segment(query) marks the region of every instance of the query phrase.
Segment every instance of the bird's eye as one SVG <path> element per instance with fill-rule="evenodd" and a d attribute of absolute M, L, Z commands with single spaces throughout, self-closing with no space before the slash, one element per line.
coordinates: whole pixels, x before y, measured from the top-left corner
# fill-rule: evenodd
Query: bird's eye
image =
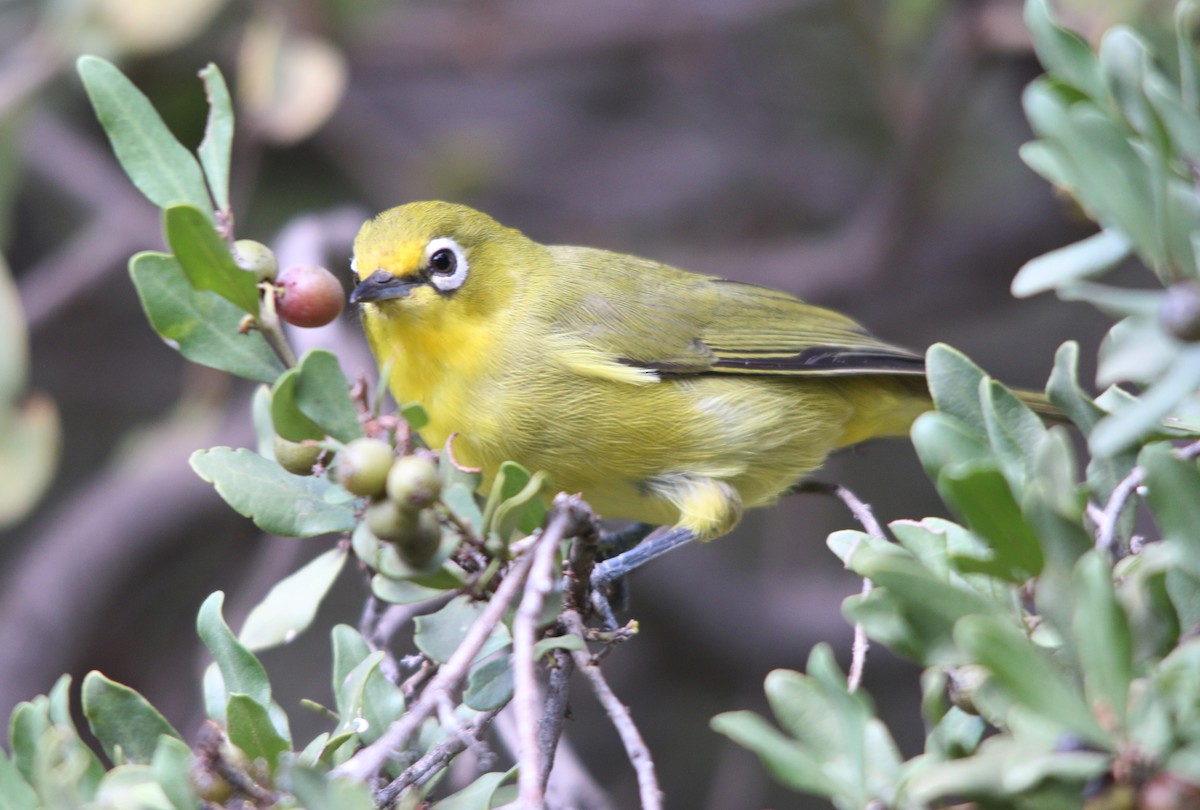
<path fill-rule="evenodd" d="M 433 272 L 443 274 L 452 274 L 456 268 L 457 261 L 454 252 L 447 248 L 441 248 L 431 255 L 429 262 L 429 266 Z"/>
<path fill-rule="evenodd" d="M 462 247 L 453 239 L 442 237 L 430 241 L 426 248 L 426 264 L 429 281 L 439 292 L 448 293 L 458 289 L 466 279 L 468 271 L 468 264 L 466 254 Z"/>

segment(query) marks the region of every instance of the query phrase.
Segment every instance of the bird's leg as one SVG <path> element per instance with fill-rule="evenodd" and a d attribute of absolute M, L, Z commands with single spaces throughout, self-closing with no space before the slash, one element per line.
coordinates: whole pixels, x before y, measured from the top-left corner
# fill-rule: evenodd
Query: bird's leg
<path fill-rule="evenodd" d="M 593 571 L 591 579 L 593 587 L 602 587 L 617 580 L 650 561 L 678 547 L 694 540 L 696 536 L 689 530 L 676 527 L 650 537 L 632 549 L 597 564 Z"/>

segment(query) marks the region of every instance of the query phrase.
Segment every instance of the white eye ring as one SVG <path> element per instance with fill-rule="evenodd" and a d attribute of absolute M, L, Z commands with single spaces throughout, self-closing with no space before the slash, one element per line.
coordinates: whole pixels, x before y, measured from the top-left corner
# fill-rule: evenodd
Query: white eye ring
<path fill-rule="evenodd" d="M 352 272 L 356 278 L 358 277 L 357 262 L 356 257 L 352 257 L 350 260 L 349 265 Z"/>
<path fill-rule="evenodd" d="M 440 292 L 448 292 L 458 289 L 464 282 L 468 274 L 468 263 L 464 249 L 454 239 L 444 237 L 431 240 L 425 249 L 425 262 L 430 283 Z"/>

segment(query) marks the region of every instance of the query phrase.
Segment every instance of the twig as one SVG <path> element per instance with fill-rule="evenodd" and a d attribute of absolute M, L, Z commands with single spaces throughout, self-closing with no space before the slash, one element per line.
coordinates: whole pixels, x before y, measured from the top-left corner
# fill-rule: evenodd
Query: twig
<path fill-rule="evenodd" d="M 460 733 L 449 737 L 441 743 L 431 749 L 379 792 L 376 797 L 380 808 L 388 808 L 394 805 L 404 791 L 410 787 L 424 784 L 438 771 L 456 756 L 469 747 L 471 739 L 480 740 L 503 706 L 478 715 L 460 729 Z"/>
<path fill-rule="evenodd" d="M 514 710 L 519 743 L 519 767 L 518 790 L 520 804 L 526 810 L 544 807 L 542 751 L 538 743 L 539 709 L 540 698 L 535 668 L 534 651 L 538 623 L 547 595 L 554 589 L 553 562 L 561 541 L 574 522 L 574 515 L 566 508 L 557 511 L 530 551 L 533 561 L 524 594 L 514 617 L 513 626 L 513 644 Z"/>
<path fill-rule="evenodd" d="M 570 677 L 573 671 L 573 660 L 566 651 L 560 649 L 553 652 L 556 665 L 551 671 L 542 715 L 537 731 L 537 744 L 540 754 L 541 771 L 539 775 L 539 782 L 542 792 L 546 790 L 553 767 L 557 750 L 569 704 L 569 691 Z"/>
<path fill-rule="evenodd" d="M 379 772 L 393 756 L 400 752 L 424 721 L 435 714 L 439 709 L 463 683 L 478 652 L 524 588 L 536 555 L 526 554 L 515 560 L 483 611 L 473 624 L 455 652 L 431 679 L 419 698 L 401 717 L 394 721 L 379 739 L 359 751 L 334 771 L 337 775 L 357 781 L 366 781 Z M 586 528 L 590 512 L 578 497 L 560 495 L 555 501 L 555 508 L 570 515 L 571 520 L 562 531 L 569 531 L 575 524 Z"/>
<path fill-rule="evenodd" d="M 637 776 L 640 797 L 643 810 L 661 810 L 663 796 L 658 782 L 652 757 L 626 706 L 622 704 L 606 681 L 598 665 L 593 661 L 589 652 L 585 649 L 570 652 L 575 665 L 588 682 L 598 700 L 604 708 L 620 737 Z M 562 618 L 567 630 L 583 639 L 587 637 L 581 614 L 572 608 L 563 611 Z"/>
<path fill-rule="evenodd" d="M 836 497 L 842 501 L 870 536 L 885 541 L 887 538 L 869 506 L 844 486 L 819 482 L 802 482 L 793 491 L 830 495 Z M 856 692 L 862 680 L 869 643 L 863 626 L 860 622 L 854 624 L 853 633 L 851 664 L 847 676 L 847 688 L 850 693 Z M 870 594 L 873 588 L 871 580 L 864 578 L 860 594 L 865 598 Z M 846 556 L 847 562 L 853 557 L 860 543 L 856 541 L 849 550 Z"/>
<path fill-rule="evenodd" d="M 1116 544 L 1116 533 L 1120 517 L 1133 495 L 1144 480 L 1143 468 L 1135 466 L 1130 472 L 1113 490 L 1099 518 L 1096 539 L 1096 549 L 1111 555 Z"/>
<path fill-rule="evenodd" d="M 485 609 L 471 627 L 455 652 L 430 681 L 419 698 L 401 717 L 394 721 L 379 739 L 359 751 L 334 771 L 336 775 L 359 781 L 366 781 L 379 773 L 389 760 L 399 753 L 424 721 L 435 714 L 441 701 L 460 687 L 469 673 L 474 658 L 523 588 L 533 560 L 531 554 L 514 561 L 507 575 L 493 594 Z"/>

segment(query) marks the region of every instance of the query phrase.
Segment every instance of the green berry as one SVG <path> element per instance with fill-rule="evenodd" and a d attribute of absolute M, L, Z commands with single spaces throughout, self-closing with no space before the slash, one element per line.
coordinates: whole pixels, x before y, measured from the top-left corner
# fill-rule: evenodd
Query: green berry
<path fill-rule="evenodd" d="M 240 268 L 254 273 L 258 281 L 274 281 L 279 272 L 278 263 L 273 251 L 265 245 L 255 240 L 243 239 L 235 242 L 233 246 L 233 256 L 236 264 Z"/>
<path fill-rule="evenodd" d="M 419 567 L 429 562 L 439 547 L 441 539 L 441 528 L 435 513 L 428 509 L 418 510 L 404 509 L 390 499 L 373 502 L 367 509 L 364 516 L 367 527 L 377 538 L 393 544 L 402 559 L 411 565 Z"/>
<path fill-rule="evenodd" d="M 311 475 L 316 464 L 323 452 L 322 447 L 289 441 L 277 435 L 273 439 L 273 450 L 276 461 L 287 471 L 297 475 Z"/>
<path fill-rule="evenodd" d="M 389 499 L 403 509 L 414 511 L 427 508 L 437 501 L 441 491 L 441 480 L 437 465 L 431 457 L 423 455 L 411 455 L 396 459 L 387 475 L 386 490 Z"/>
<path fill-rule="evenodd" d="M 390 445 L 381 440 L 369 438 L 360 438 L 351 441 L 338 453 L 335 470 L 338 482 L 347 490 L 356 495 L 367 497 L 381 497 L 384 493 L 389 470 L 393 462 L 393 452 Z"/>

